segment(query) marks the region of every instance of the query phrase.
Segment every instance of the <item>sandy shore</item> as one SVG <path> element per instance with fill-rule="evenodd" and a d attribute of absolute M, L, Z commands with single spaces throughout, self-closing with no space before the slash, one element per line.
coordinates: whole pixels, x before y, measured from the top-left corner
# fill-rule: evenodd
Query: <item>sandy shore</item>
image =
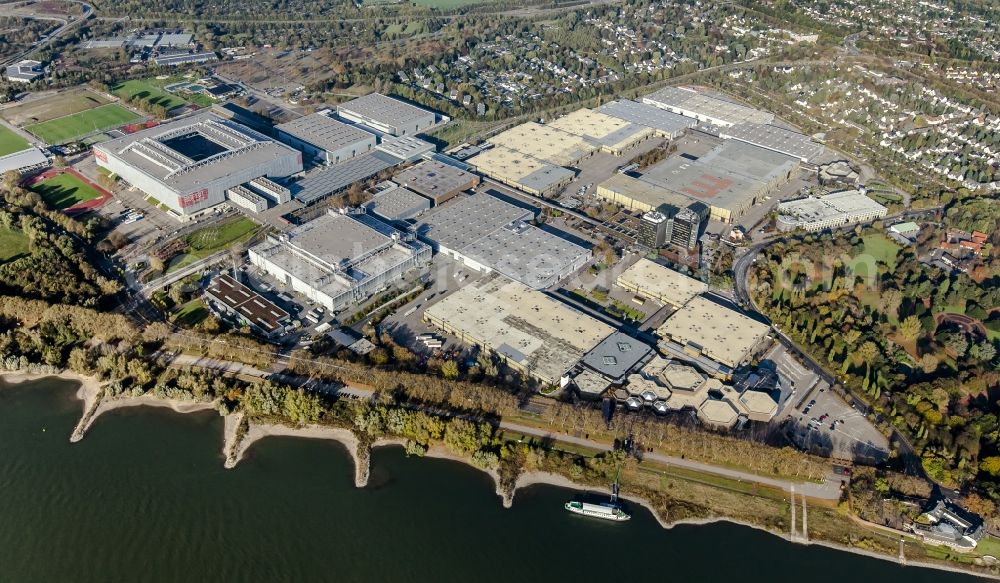
<path fill-rule="evenodd" d="M 113 399 L 103 399 L 103 384 L 98 379 L 69 372 L 49 374 L 6 372 L 0 375 L 5 383 L 16 384 L 54 377 L 81 383 L 76 395 L 83 403 L 83 414 L 70 440 L 79 442 L 97 417 L 117 408 L 144 406 L 168 408 L 181 414 L 216 409 L 215 402 L 197 402 L 158 398 L 151 395 Z M 226 467 L 233 467 L 240 461 L 253 443 L 268 436 L 285 436 L 334 440 L 345 446 L 355 465 L 355 485 L 362 488 L 367 484 L 370 456 L 362 460 L 359 454 L 359 440 L 350 429 L 313 425 L 299 428 L 282 425 L 251 423 L 246 434 L 239 443 L 235 443 L 238 428 L 242 420 L 242 413 L 226 416 L 223 452 L 227 459 Z M 518 490 L 541 484 L 582 491 L 594 491 L 596 487 L 574 482 L 563 475 L 540 471 L 524 472 L 517 479 L 512 493 L 508 497 L 501 489 L 498 471 L 474 466 L 467 458 L 454 454 L 441 445 L 434 445 L 427 451 L 427 457 L 449 460 L 465 464 L 487 473 L 492 479 L 505 508 L 512 507 L 514 496 Z M 721 522 L 728 522 L 768 533 L 789 541 L 789 533 L 773 531 L 749 522 L 722 517 L 668 521 L 663 519 L 647 499 L 626 494 L 624 499 L 647 508 L 662 527 L 668 529 L 681 525 L 703 525 Z M 898 557 L 827 541 L 797 538 L 790 541 L 797 544 L 814 545 L 897 563 Z M 937 563 L 906 559 L 905 565 L 948 571 L 999 580 L 998 576 Z M 406 440 L 388 438 L 375 441 L 371 447 L 405 446 Z"/>
<path fill-rule="evenodd" d="M 508 495 L 502 491 L 500 475 L 495 469 L 490 469 L 482 468 L 471 463 L 470 459 L 454 454 L 442 445 L 435 445 L 430 447 L 425 455 L 432 458 L 449 460 L 465 464 L 471 467 L 484 472 L 492 478 L 494 483 L 497 496 L 500 497 L 504 508 L 511 508 L 513 501 L 513 495 Z"/>
<path fill-rule="evenodd" d="M 355 483 L 357 487 L 364 487 L 367 483 L 367 464 L 362 464 L 358 452 L 359 441 L 353 432 L 344 428 L 316 425 L 310 425 L 299 428 L 276 424 L 257 423 L 251 422 L 248 430 L 232 456 L 232 462 L 227 467 L 234 467 L 241 461 L 252 444 L 269 436 L 285 436 L 316 439 L 326 439 L 338 442 L 345 446 L 354 463 L 355 469 Z"/>
<path fill-rule="evenodd" d="M 215 410 L 217 406 L 214 401 L 204 402 L 174 399 L 165 399 L 148 394 L 135 397 L 124 397 L 111 399 L 105 398 L 100 399 L 96 406 L 89 415 L 85 404 L 85 413 L 70 439 L 71 442 L 77 442 L 81 440 L 97 418 L 106 413 L 116 409 L 145 406 L 170 409 L 178 413 L 190 413 L 204 411 Z"/>
<path fill-rule="evenodd" d="M 0 374 L 4 382 L 11 384 L 17 384 L 49 378 L 57 378 L 63 380 L 78 382 L 80 386 L 76 394 L 77 398 L 83 402 L 83 411 L 80 419 L 70 437 L 71 442 L 80 441 L 86 429 L 95 417 L 103 396 L 103 383 L 95 377 L 82 375 L 68 371 L 55 374 L 27 373 L 23 372 L 8 372 Z"/>

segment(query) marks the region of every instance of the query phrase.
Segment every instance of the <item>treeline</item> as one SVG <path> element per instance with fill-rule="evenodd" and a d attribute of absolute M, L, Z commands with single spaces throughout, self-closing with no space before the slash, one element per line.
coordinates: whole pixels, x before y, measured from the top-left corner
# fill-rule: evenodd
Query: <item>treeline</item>
<path fill-rule="evenodd" d="M 19 176 L 14 173 L 4 176 L 4 183 L 0 188 L 0 227 L 25 237 L 28 243 L 28 251 L 0 263 L 0 292 L 64 303 L 94 306 L 120 292 L 120 283 L 103 275 L 91 262 L 89 244 L 96 238 L 102 227 L 100 220 L 92 219 L 82 223 L 48 207 L 38 194 L 17 186 Z"/>
<path fill-rule="evenodd" d="M 873 253 L 866 249 L 865 236 L 873 246 L 891 245 L 878 231 L 857 229 L 852 235 L 806 236 L 800 240 L 772 245 L 755 267 L 749 283 L 757 301 L 778 328 L 839 374 L 847 387 L 866 398 L 881 417 L 907 435 L 921 457 L 928 476 L 949 487 L 972 483 L 1000 500 L 1000 464 L 991 465 L 1000 445 L 1000 404 L 990 397 L 1000 384 L 996 342 L 976 328 L 952 321 L 946 314 L 959 311 L 974 318 L 992 313 L 1000 303 L 1000 289 L 995 280 L 979 285 L 964 273 L 949 273 L 919 261 L 911 248 L 900 249 L 891 266 L 882 258 L 873 264 Z M 826 268 L 808 269 L 809 264 Z"/>

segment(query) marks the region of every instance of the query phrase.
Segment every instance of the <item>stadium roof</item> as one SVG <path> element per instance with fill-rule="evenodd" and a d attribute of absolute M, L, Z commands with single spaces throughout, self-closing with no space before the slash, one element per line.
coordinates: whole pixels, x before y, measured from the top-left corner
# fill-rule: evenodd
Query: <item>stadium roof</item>
<path fill-rule="evenodd" d="M 661 109 L 651 105 L 629 100 L 611 101 L 597 108 L 598 112 L 630 122 L 644 126 L 665 134 L 672 136 L 686 129 L 698 125 L 694 119 Z"/>
<path fill-rule="evenodd" d="M 330 152 L 336 151 L 348 146 L 369 142 L 374 143 L 376 137 L 372 133 L 365 131 L 357 126 L 341 122 L 324 113 L 313 113 L 276 126 L 276 129 L 309 144 Z"/>
<path fill-rule="evenodd" d="M 338 164 L 323 169 L 304 178 L 293 186 L 293 197 L 305 204 L 310 204 L 326 196 L 344 189 L 356 182 L 367 179 L 386 169 L 398 164 L 399 160 L 383 152 L 377 151 L 361 155 Z"/>
<path fill-rule="evenodd" d="M 160 125 L 95 145 L 94 149 L 112 154 L 164 185 L 179 192 L 189 192 L 219 178 L 291 155 L 300 155 L 294 149 L 279 143 L 256 131 L 212 113 L 206 113 Z M 191 134 L 201 134 L 224 150 L 199 161 L 195 161 L 160 142 Z"/>

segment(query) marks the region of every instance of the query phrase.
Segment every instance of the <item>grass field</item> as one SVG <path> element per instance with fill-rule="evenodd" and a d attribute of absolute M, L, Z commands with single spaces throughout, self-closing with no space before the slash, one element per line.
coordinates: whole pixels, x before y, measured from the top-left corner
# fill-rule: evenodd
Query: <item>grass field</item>
<path fill-rule="evenodd" d="M 58 209 L 67 208 L 84 201 L 100 198 L 101 193 L 72 174 L 64 173 L 42 181 L 32 186 L 32 190 L 36 192 L 51 206 Z"/>
<path fill-rule="evenodd" d="M 209 310 L 203 301 L 199 299 L 195 299 L 180 307 L 173 317 L 174 322 L 179 325 L 186 328 L 193 328 L 209 316 Z"/>
<path fill-rule="evenodd" d="M 186 101 L 163 90 L 149 81 L 145 80 L 130 80 L 118 84 L 112 87 L 112 92 L 123 99 L 127 98 L 131 100 L 138 99 L 165 107 L 168 111 L 174 108 L 186 105 Z"/>
<path fill-rule="evenodd" d="M 8 128 L 0 125 L 0 156 L 2 156 L 23 150 L 29 147 L 28 141 L 20 135 Z"/>
<path fill-rule="evenodd" d="M 0 263 L 6 262 L 16 258 L 29 252 L 28 237 L 19 231 L 0 226 Z"/>
<path fill-rule="evenodd" d="M 77 88 L 75 89 L 25 103 L 3 110 L 2 115 L 9 122 L 17 126 L 39 123 L 88 110 L 109 103 L 108 99 L 85 88 Z"/>
<path fill-rule="evenodd" d="M 258 225 L 248 218 L 241 217 L 220 225 L 214 225 L 200 229 L 192 233 L 185 238 L 188 248 L 186 253 L 180 256 L 178 261 L 171 263 L 167 270 L 168 273 L 184 267 L 224 249 L 235 243 L 247 240 L 257 231 Z"/>
<path fill-rule="evenodd" d="M 114 128 L 139 119 L 138 115 L 116 104 L 109 104 L 82 112 L 25 127 L 26 129 L 39 138 L 50 144 L 59 144 L 68 142 L 93 132 Z"/>

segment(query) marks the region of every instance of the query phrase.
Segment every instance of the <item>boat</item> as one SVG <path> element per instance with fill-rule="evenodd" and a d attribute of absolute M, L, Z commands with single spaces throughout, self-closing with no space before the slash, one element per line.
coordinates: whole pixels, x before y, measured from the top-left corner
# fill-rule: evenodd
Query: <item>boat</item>
<path fill-rule="evenodd" d="M 564 506 L 566 510 L 577 514 L 614 521 L 627 521 L 632 517 L 624 511 L 618 502 L 619 482 L 621 467 L 620 465 L 612 488 L 611 501 L 597 504 L 575 501 L 567 502 Z"/>
<path fill-rule="evenodd" d="M 617 504 L 611 503 L 605 503 L 595 504 L 577 501 L 572 501 L 565 504 L 566 510 L 577 514 L 614 521 L 626 521 L 632 517 L 623 511 L 621 507 Z"/>

